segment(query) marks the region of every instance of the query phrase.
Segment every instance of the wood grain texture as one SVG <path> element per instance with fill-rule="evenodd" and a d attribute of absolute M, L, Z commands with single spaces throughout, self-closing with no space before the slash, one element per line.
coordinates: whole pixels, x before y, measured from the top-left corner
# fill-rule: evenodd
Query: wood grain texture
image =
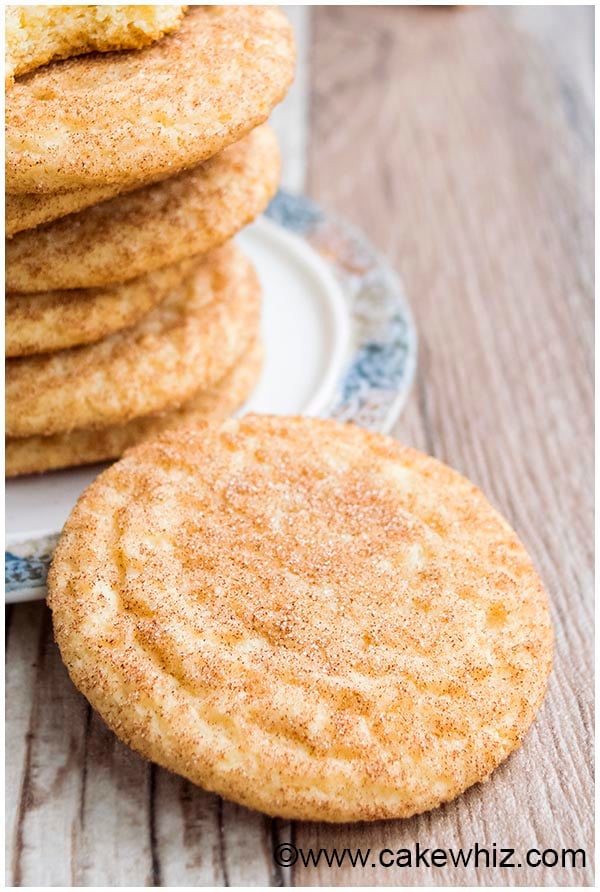
<path fill-rule="evenodd" d="M 270 853 L 277 842 L 292 840 L 296 846 L 372 848 L 486 846 L 586 848 L 590 864 L 592 849 L 591 722 L 592 654 L 592 458 L 593 130 L 589 78 L 592 66 L 583 13 L 572 9 L 534 12 L 353 7 L 315 9 L 312 28 L 309 193 L 362 228 L 403 275 L 420 331 L 420 352 L 417 384 L 395 432 L 401 439 L 431 452 L 473 478 L 509 518 L 533 554 L 551 597 L 557 638 L 555 666 L 546 703 L 523 748 L 483 784 L 441 810 L 407 821 L 336 827 L 275 821 L 234 806 L 142 761 L 114 738 L 71 685 L 53 644 L 47 608 L 40 604 L 14 606 L 7 614 L 7 883 L 15 885 L 554 885 L 591 885 L 591 869 L 489 869 L 277 868 Z"/>
<path fill-rule="evenodd" d="M 581 63 L 571 80 L 565 58 L 557 59 L 547 38 L 531 38 L 535 16 L 486 8 L 460 11 L 362 7 L 318 9 L 313 24 L 313 80 L 308 193 L 362 227 L 403 276 L 421 336 L 416 388 L 394 434 L 450 463 L 478 483 L 516 528 L 533 555 L 550 594 L 557 639 L 555 665 L 547 700 L 523 747 L 490 780 L 438 811 L 407 821 L 349 828 L 297 826 L 297 846 L 397 848 L 414 845 L 448 847 L 495 844 L 517 849 L 585 847 L 591 863 L 593 792 L 591 776 L 592 628 L 593 593 L 592 556 L 593 120 L 585 92 L 579 88 Z M 381 869 L 294 868 L 293 884 L 575 885 L 592 883 L 591 869 Z M 581 13 L 562 9 L 562 30 L 569 34 L 570 13 Z M 555 21 L 543 34 L 557 33 Z"/>

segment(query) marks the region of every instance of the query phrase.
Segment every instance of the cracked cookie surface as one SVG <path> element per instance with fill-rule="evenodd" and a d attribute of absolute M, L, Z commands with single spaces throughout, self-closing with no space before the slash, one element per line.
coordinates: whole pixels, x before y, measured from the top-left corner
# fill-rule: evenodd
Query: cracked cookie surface
<path fill-rule="evenodd" d="M 102 52 L 139 49 L 148 45 L 179 26 L 186 6 L 160 5 L 117 6 L 113 5 L 31 6 L 10 6 L 5 9 L 5 76 L 9 84 L 17 77 L 53 61 L 91 52 Z"/>
<path fill-rule="evenodd" d="M 227 417 L 240 408 L 256 385 L 262 366 L 263 351 L 256 331 L 256 340 L 214 386 L 200 391 L 176 409 L 168 409 L 158 414 L 141 416 L 123 424 L 97 429 L 78 428 L 66 433 L 20 438 L 7 438 L 5 442 L 5 473 L 7 477 L 43 472 L 115 459 L 122 455 L 125 450 L 159 433 L 210 418 L 222 419 Z"/>
<path fill-rule="evenodd" d="M 351 426 L 307 418 L 249 416 L 170 433 L 134 449 L 91 484 L 74 509 L 57 546 L 48 582 L 56 638 L 72 679 L 119 737 L 140 753 L 200 785 L 247 806 L 286 818 L 339 821 L 404 817 L 436 807 L 489 775 L 521 742 L 543 699 L 552 658 L 552 634 L 546 596 L 528 555 L 511 528 L 473 484 L 443 464 L 392 439 Z"/>
<path fill-rule="evenodd" d="M 6 94 L 6 191 L 10 193 L 51 192 L 115 184 L 128 185 L 170 175 L 206 160 L 238 140 L 267 119 L 274 106 L 283 98 L 294 75 L 295 55 L 292 30 L 281 10 L 271 6 L 203 6 L 190 9 L 176 31 L 141 51 L 82 56 L 52 64 L 15 81 Z"/>
<path fill-rule="evenodd" d="M 10 359 L 6 364 L 6 409 L 5 432 L 8 437 L 46 436 L 79 428 L 102 427 L 126 422 L 136 417 L 181 405 L 200 389 L 211 387 L 223 376 L 253 337 L 260 313 L 260 285 L 253 266 L 232 242 L 197 260 L 185 279 L 171 290 L 166 298 L 133 326 L 116 332 L 95 343 L 54 352 Z"/>
<path fill-rule="evenodd" d="M 205 163 L 161 182 L 116 197 L 34 229 L 19 233 L 6 242 L 5 271 L 7 291 L 19 293 L 41 292 L 60 289 L 93 288 L 123 282 L 189 257 L 211 250 L 229 239 L 264 210 L 277 189 L 280 167 L 280 158 L 275 134 L 264 125 Z"/>

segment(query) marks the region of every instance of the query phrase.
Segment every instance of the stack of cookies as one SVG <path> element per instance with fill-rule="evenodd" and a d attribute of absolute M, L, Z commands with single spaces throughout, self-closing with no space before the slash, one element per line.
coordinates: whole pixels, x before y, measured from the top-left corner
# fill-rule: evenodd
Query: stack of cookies
<path fill-rule="evenodd" d="M 264 122 L 291 82 L 294 65 L 293 34 L 284 16 L 273 7 L 193 7 L 156 18 L 156 32 L 114 20 L 107 11 L 148 9 L 143 7 L 89 7 L 103 10 L 111 38 L 82 41 L 80 30 L 63 22 L 60 40 L 47 38 L 40 61 L 27 64 L 27 41 L 21 42 L 15 80 L 7 83 L 6 201 L 6 470 L 10 476 L 112 459 L 150 434 L 200 418 L 228 416 L 245 401 L 257 379 L 261 366 L 259 281 L 250 263 L 230 239 L 264 209 L 278 186 L 279 156 L 275 137 Z M 63 61 L 46 62 L 54 44 Z M 72 15 L 82 7 L 61 7 Z"/>

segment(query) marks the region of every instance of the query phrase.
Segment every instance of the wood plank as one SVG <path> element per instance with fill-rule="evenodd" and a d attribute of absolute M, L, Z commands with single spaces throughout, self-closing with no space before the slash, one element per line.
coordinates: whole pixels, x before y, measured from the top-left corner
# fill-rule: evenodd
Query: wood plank
<path fill-rule="evenodd" d="M 573 84 L 579 100 L 587 103 L 589 118 L 593 114 L 594 96 L 594 26 L 595 10 L 593 5 L 561 6 L 540 6 L 525 5 L 508 7 L 505 11 L 516 28 L 522 31 L 542 49 L 549 64 L 560 73 L 561 85 Z"/>
<path fill-rule="evenodd" d="M 7 631 L 5 683 L 5 736 L 6 758 L 5 805 L 5 849 L 6 885 L 13 885 L 19 877 L 23 822 L 27 801 L 25 793 L 30 773 L 31 728 L 33 695 L 38 674 L 39 645 L 44 612 L 40 604 L 28 604 L 7 609 L 6 626 Z"/>
<path fill-rule="evenodd" d="M 71 870 L 78 839 L 78 821 L 81 791 L 81 764 L 84 747 L 87 708 L 85 702 L 66 681 L 66 672 L 52 638 L 49 612 L 43 603 L 17 609 L 8 647 L 9 665 L 13 655 L 26 648 L 31 655 L 31 640 L 36 642 L 35 664 L 30 676 L 31 687 L 25 688 L 21 676 L 19 692 L 11 691 L 11 700 L 18 709 L 29 716 L 27 733 L 20 745 L 24 751 L 16 756 L 17 741 L 13 742 L 16 758 L 24 761 L 20 776 L 16 825 L 12 832 L 14 848 L 8 864 L 13 885 L 34 885 L 44 882 L 50 885 L 71 885 L 73 878 Z"/>
<path fill-rule="evenodd" d="M 340 7 L 317 9 L 313 22 L 313 85 L 308 193 L 362 227 L 403 275 L 420 331 L 420 360 L 415 392 L 395 431 L 400 438 L 437 455 L 478 482 L 518 530 L 534 557 L 550 594 L 557 639 L 555 666 L 546 703 L 524 746 L 488 782 L 436 812 L 406 821 L 348 827 L 296 826 L 296 845 L 381 847 L 487 845 L 587 848 L 589 866 L 592 853 L 591 715 L 592 639 L 592 307 L 593 287 L 592 122 L 589 103 L 563 60 L 553 67 L 547 41 L 540 48 L 500 10 L 476 8 L 467 11 Z M 363 869 L 293 868 L 294 884 L 505 885 L 592 884 L 591 869 L 385 869 L 369 866 Z"/>
<path fill-rule="evenodd" d="M 246 810 L 203 791 L 181 778 L 160 769 L 156 769 L 156 782 L 154 808 L 156 827 L 156 846 L 160 886 L 256 886 L 279 885 L 271 855 L 272 847 L 273 822 L 263 815 Z"/>
<path fill-rule="evenodd" d="M 86 704 L 85 743 L 81 766 L 81 793 L 77 829 L 77 846 L 72 863 L 73 885 L 92 886 L 156 885 L 155 845 L 152 815 L 152 767 L 118 740 L 95 712 Z"/>

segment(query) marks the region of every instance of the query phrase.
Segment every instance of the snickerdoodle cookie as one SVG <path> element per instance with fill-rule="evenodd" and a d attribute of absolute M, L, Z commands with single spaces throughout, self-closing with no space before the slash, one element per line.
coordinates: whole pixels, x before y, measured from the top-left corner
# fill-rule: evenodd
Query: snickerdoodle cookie
<path fill-rule="evenodd" d="M 197 258 L 189 258 L 120 284 L 88 289 L 48 291 L 28 294 L 7 294 L 5 301 L 5 352 L 8 357 L 55 351 L 96 341 L 114 332 L 133 324 L 166 297 L 171 289 L 179 285 L 197 265 Z"/>
<path fill-rule="evenodd" d="M 51 192 L 117 183 L 125 185 L 164 176 L 198 164 L 225 148 L 265 121 L 274 106 L 282 99 L 293 77 L 295 57 L 292 30 L 283 13 L 275 7 L 255 6 L 196 6 L 185 15 L 179 28 L 145 49 L 128 52 L 86 55 L 49 65 L 16 81 L 6 93 L 6 192 L 17 193 L 37 191 Z"/>
<path fill-rule="evenodd" d="M 73 680 L 118 736 L 148 758 L 212 791 L 250 807 L 288 818 L 343 821 L 404 817 L 438 806 L 489 775 L 522 741 L 542 701 L 551 664 L 552 634 L 546 596 L 529 556 L 509 525 L 470 482 L 436 460 L 381 435 L 319 419 L 250 416 L 168 433 L 133 450 L 94 481 L 75 506 L 58 544 L 49 577 L 49 596 L 57 642 Z"/>
<path fill-rule="evenodd" d="M 257 382 L 262 366 L 262 348 L 258 337 L 221 380 L 209 389 L 200 391 L 180 407 L 154 415 L 141 416 L 121 425 L 115 425 L 100 429 L 81 428 L 66 433 L 45 437 L 7 438 L 5 445 L 5 472 L 7 477 L 42 472 L 118 458 L 127 449 L 161 432 L 208 419 L 222 419 L 232 414 L 246 401 Z"/>
<path fill-rule="evenodd" d="M 209 388 L 223 376 L 252 337 L 260 310 L 260 285 L 250 263 L 231 242 L 204 258 L 199 258 L 187 277 L 158 305 L 133 326 L 114 333 L 99 342 L 56 352 L 11 359 L 6 364 L 6 435 L 10 437 L 45 436 L 83 427 L 104 427 L 182 404 L 201 388 Z"/>
<path fill-rule="evenodd" d="M 198 167 L 148 187 L 128 193 L 29 231 L 19 233 L 6 243 L 6 287 L 8 291 L 23 293 L 102 286 L 130 279 L 191 256 L 208 251 L 226 241 L 264 210 L 277 188 L 280 166 L 278 146 L 273 132 L 266 126 L 254 131 L 243 140 Z"/>
<path fill-rule="evenodd" d="M 82 5 L 60 6 L 45 5 L 25 6 L 6 6 L 5 17 L 5 75 L 9 83 L 16 77 L 36 69 L 52 61 L 94 51 L 105 51 L 143 48 L 178 27 L 186 7 L 173 5 Z"/>
<path fill-rule="evenodd" d="M 9 238 L 21 231 L 35 228 L 42 224 L 81 210 L 109 199 L 121 193 L 138 189 L 138 183 L 125 188 L 118 185 L 110 185 L 90 188 L 49 193 L 26 193 L 19 195 L 5 194 L 5 236 Z"/>

